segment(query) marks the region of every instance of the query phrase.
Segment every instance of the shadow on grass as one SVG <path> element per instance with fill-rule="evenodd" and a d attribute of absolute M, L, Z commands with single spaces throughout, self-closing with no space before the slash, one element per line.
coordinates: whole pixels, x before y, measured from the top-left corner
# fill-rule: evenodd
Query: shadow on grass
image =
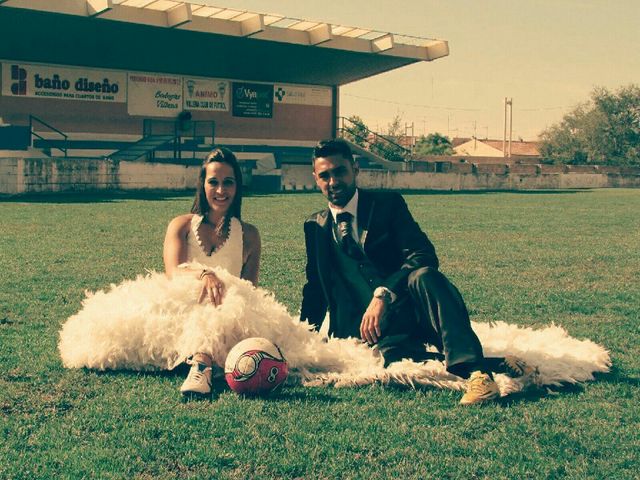
<path fill-rule="evenodd" d="M 125 200 L 164 201 L 185 198 L 193 199 L 195 190 L 153 190 L 135 191 L 111 190 L 109 191 L 97 191 L 50 193 L 51 192 L 13 195 L 4 195 L 0 194 L 0 202 L 7 203 L 56 203 L 71 204 L 94 203 L 110 203 Z M 255 192 L 243 192 L 243 198 L 256 197 L 270 197 L 281 193 Z"/>
<path fill-rule="evenodd" d="M 544 387 L 536 389 L 528 389 L 523 391 L 512 393 L 498 399 L 494 402 L 487 402 L 486 405 L 497 404 L 503 407 L 508 407 L 516 404 L 525 403 L 534 403 L 544 399 L 562 398 L 565 395 L 573 395 L 581 393 L 584 390 L 582 384 L 568 384 L 557 387 L 549 388 Z M 391 385 L 386 385 L 385 389 L 394 391 L 405 392 L 413 390 L 416 391 L 443 391 L 446 390 L 426 385 L 413 387 L 402 385 L 393 384 Z M 459 393 L 461 398 L 463 393 L 461 390 Z"/>
<path fill-rule="evenodd" d="M 243 399 L 264 401 L 271 402 L 287 402 L 298 401 L 302 402 L 311 399 L 315 401 L 320 401 L 331 403 L 338 401 L 335 397 L 327 393 L 319 393 L 318 389 L 301 391 L 296 389 L 297 385 L 285 386 L 267 395 L 240 395 Z M 146 377 L 155 378 L 173 378 L 177 377 L 181 379 L 186 378 L 190 368 L 189 365 L 182 363 L 172 370 L 163 370 L 141 371 L 124 369 L 114 370 L 98 371 L 86 368 L 82 369 L 87 373 L 92 373 L 100 377 L 133 377 L 142 378 Z M 221 394 L 232 392 L 222 375 L 218 374 L 212 378 L 212 390 L 211 394 L 205 395 L 196 394 L 183 397 L 181 402 L 186 403 L 193 401 L 207 401 L 214 402 Z"/>
<path fill-rule="evenodd" d="M 572 194 L 589 192 L 592 189 L 558 189 L 522 190 L 496 190 L 489 189 L 485 190 L 411 190 L 398 190 L 397 192 L 407 196 L 418 195 L 480 195 L 503 194 L 543 195 L 554 194 Z"/>
<path fill-rule="evenodd" d="M 565 383 L 559 386 L 551 386 L 514 393 L 500 399 L 499 403 L 504 406 L 508 406 L 524 402 L 529 403 L 536 402 L 542 399 L 561 399 L 567 396 L 576 395 L 583 393 L 586 383 L 604 383 L 616 385 L 628 385 L 632 387 L 640 387 L 640 378 L 636 377 L 628 377 L 622 374 L 620 370 L 614 366 L 609 373 L 594 373 L 594 381 L 574 384 L 570 383 Z"/>
<path fill-rule="evenodd" d="M 314 391 L 304 392 L 294 390 L 290 387 L 285 386 L 285 387 L 264 396 L 260 395 L 240 395 L 241 398 L 251 401 L 252 400 L 263 401 L 271 403 L 292 402 L 304 402 L 312 399 L 314 402 L 319 401 L 327 403 L 335 403 L 339 400 L 336 397 L 324 392 L 319 392 L 317 388 Z M 229 388 L 224 388 L 220 390 L 231 392 Z"/>
<path fill-rule="evenodd" d="M 315 402 L 331 403 L 335 403 L 339 401 L 336 397 L 323 393 L 314 392 L 314 394 L 310 394 L 293 391 L 286 388 L 267 395 L 236 395 L 244 401 L 249 401 L 264 402 L 273 404 L 284 403 L 288 404 L 293 402 L 304 403 L 311 399 Z M 212 403 L 216 402 L 223 393 L 231 393 L 230 388 L 218 384 L 213 386 L 211 394 L 203 395 L 194 394 L 181 397 L 181 403 L 186 404 L 193 402 L 208 402 Z"/>
<path fill-rule="evenodd" d="M 544 386 L 540 388 L 531 388 L 518 392 L 512 393 L 498 399 L 494 402 L 487 402 L 486 405 L 496 404 L 502 407 L 507 407 L 523 403 L 535 403 L 541 400 L 551 400 L 560 399 L 581 394 L 584 390 L 584 383 L 565 383 L 558 386 Z M 418 391 L 430 392 L 444 390 L 436 387 L 425 385 L 424 386 L 418 385 L 414 387 L 398 384 L 392 384 L 383 386 L 387 390 L 399 392 Z M 609 374 L 601 374 L 596 376 L 596 381 L 601 381 L 603 380 L 615 383 L 621 382 L 636 385 L 640 384 L 638 380 L 634 378 L 630 379 L 621 377 L 617 379 L 604 377 L 613 377 Z M 461 397 L 463 392 L 459 392 Z"/>
<path fill-rule="evenodd" d="M 181 364 L 172 370 L 150 370 L 146 371 L 142 370 L 125 369 L 109 370 L 96 370 L 88 368 L 82 368 L 87 373 L 92 373 L 99 377 L 109 377 L 113 376 L 128 377 L 144 377 L 167 378 L 179 377 L 186 376 L 189 370 L 189 366 L 185 364 Z"/>
<path fill-rule="evenodd" d="M 567 396 L 578 395 L 584 391 L 584 383 L 565 383 L 558 386 L 546 386 L 536 389 L 530 389 L 510 394 L 497 400 L 497 404 L 503 407 L 507 407 L 523 403 L 534 403 L 544 399 L 548 400 L 561 399 Z M 291 402 L 312 400 L 330 403 L 339 401 L 331 392 L 331 387 L 319 388 L 309 388 L 298 385 L 290 385 L 264 396 L 240 395 L 243 399 L 250 400 L 273 402 Z M 168 378 L 185 378 L 189 370 L 189 366 L 184 363 L 171 370 L 150 371 L 120 370 L 98 371 L 87 369 L 83 369 L 99 376 L 155 377 Z M 624 384 L 636 387 L 640 387 L 640 378 L 634 377 L 626 377 L 614 366 L 610 373 L 594 373 L 595 381 L 612 384 Z M 222 375 L 216 375 L 213 380 L 212 394 L 208 395 L 195 395 L 183 398 L 183 402 L 196 401 L 215 401 L 222 394 L 231 392 Z M 393 384 L 382 385 L 376 384 L 352 388 L 371 388 L 377 386 L 391 392 L 406 394 L 407 392 L 436 391 L 441 390 L 432 386 Z"/>
<path fill-rule="evenodd" d="M 528 389 L 523 391 L 510 394 L 497 400 L 498 404 L 502 407 L 508 407 L 523 403 L 535 403 L 541 400 L 551 400 L 564 398 L 567 396 L 581 394 L 584 390 L 583 384 L 564 384 L 564 385 L 551 388 L 544 387 L 536 389 Z"/>
<path fill-rule="evenodd" d="M 0 201 L 8 203 L 68 203 L 72 204 L 85 203 L 109 203 L 124 200 L 134 200 L 163 201 L 186 197 L 193 197 L 194 191 L 174 190 L 160 190 L 126 191 L 114 190 L 112 191 L 95 191 L 77 192 L 25 194 L 0 197 Z"/>
<path fill-rule="evenodd" d="M 609 373 L 594 373 L 595 381 L 607 383 L 612 384 L 624 384 L 629 385 L 635 387 L 640 387 L 640 378 L 636 377 L 630 377 L 626 376 L 614 365 Z"/>
<path fill-rule="evenodd" d="M 0 195 L 0 202 L 11 203 L 67 203 L 71 204 L 86 203 L 109 203 L 124 200 L 164 201 L 179 198 L 193 198 L 194 190 L 159 190 L 127 191 L 121 190 L 65 192 L 54 193 L 48 192 L 11 195 Z M 535 195 L 556 194 L 572 194 L 588 192 L 590 189 L 560 189 L 556 190 L 427 190 L 396 190 L 404 196 L 431 195 L 478 195 L 501 194 L 531 194 Z M 321 193 L 312 189 L 308 191 L 289 191 L 273 192 L 249 191 L 244 193 L 243 197 L 269 197 L 283 195 L 304 195 L 313 194 L 317 195 Z"/>

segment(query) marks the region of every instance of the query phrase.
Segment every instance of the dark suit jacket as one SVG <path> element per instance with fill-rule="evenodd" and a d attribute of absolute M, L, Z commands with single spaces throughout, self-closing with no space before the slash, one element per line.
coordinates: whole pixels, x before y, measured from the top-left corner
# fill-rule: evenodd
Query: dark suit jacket
<path fill-rule="evenodd" d="M 400 303 L 407 294 L 407 277 L 413 271 L 422 267 L 438 268 L 439 263 L 434 247 L 426 235 L 412 217 L 402 196 L 394 192 L 370 192 L 359 188 L 358 213 L 358 226 L 363 231 L 361 239 L 366 255 L 377 268 L 382 277 L 382 284 L 399 296 L 395 303 Z M 309 216 L 304 225 L 307 259 L 306 274 L 307 282 L 304 286 L 300 320 L 307 321 L 319 328 L 323 321 L 328 308 L 330 315 L 330 333 L 339 336 L 349 336 L 343 331 L 336 331 L 336 309 L 348 302 L 348 298 L 339 298 L 349 294 L 346 288 L 336 288 L 336 275 L 332 273 L 332 261 L 331 248 L 333 219 L 328 208 Z M 358 318 L 353 318 L 354 326 L 359 326 L 363 310 Z M 349 335 L 357 335 L 357 328 L 353 327 Z"/>

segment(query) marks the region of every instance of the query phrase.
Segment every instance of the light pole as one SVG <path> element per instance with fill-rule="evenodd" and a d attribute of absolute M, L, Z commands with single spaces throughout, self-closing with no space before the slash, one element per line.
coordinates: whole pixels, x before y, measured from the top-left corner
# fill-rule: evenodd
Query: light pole
<path fill-rule="evenodd" d="M 504 122 L 503 145 L 503 157 L 511 158 L 512 127 L 512 98 L 505 97 L 504 102 Z M 508 153 L 506 147 L 507 125 L 507 113 L 508 111 L 509 123 L 509 136 Z"/>

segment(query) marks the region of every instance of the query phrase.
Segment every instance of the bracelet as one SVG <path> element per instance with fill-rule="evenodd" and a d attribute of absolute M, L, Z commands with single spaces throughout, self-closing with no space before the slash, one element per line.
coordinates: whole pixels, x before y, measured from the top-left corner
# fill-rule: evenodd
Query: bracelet
<path fill-rule="evenodd" d="M 202 280 L 206 275 L 214 273 L 206 269 L 203 269 L 201 273 L 200 274 L 199 279 Z"/>

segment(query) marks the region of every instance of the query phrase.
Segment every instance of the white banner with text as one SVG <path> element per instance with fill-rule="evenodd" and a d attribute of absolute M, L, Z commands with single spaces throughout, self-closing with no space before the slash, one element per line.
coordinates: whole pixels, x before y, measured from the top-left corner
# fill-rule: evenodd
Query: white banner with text
<path fill-rule="evenodd" d="M 76 68 L 29 64 L 14 62 L 2 62 L 2 95 L 11 97 L 34 98 L 51 98 L 55 99 L 125 103 L 127 99 L 126 82 L 126 72 L 107 71 L 81 68 Z"/>
<path fill-rule="evenodd" d="M 224 111 L 229 111 L 229 103 L 230 88 L 229 81 L 217 79 L 207 79 L 189 78 L 185 77 L 183 86 L 184 110 Z"/>
<path fill-rule="evenodd" d="M 183 107 L 182 90 L 182 78 L 175 76 L 136 73 L 128 73 L 128 113 L 131 115 L 150 116 L 175 117 L 181 112 Z"/>
<path fill-rule="evenodd" d="M 332 103 L 332 90 L 328 87 L 316 87 L 298 86 L 282 84 L 276 84 L 274 90 L 274 104 L 295 104 L 319 106 L 326 106 L 330 107 Z"/>

